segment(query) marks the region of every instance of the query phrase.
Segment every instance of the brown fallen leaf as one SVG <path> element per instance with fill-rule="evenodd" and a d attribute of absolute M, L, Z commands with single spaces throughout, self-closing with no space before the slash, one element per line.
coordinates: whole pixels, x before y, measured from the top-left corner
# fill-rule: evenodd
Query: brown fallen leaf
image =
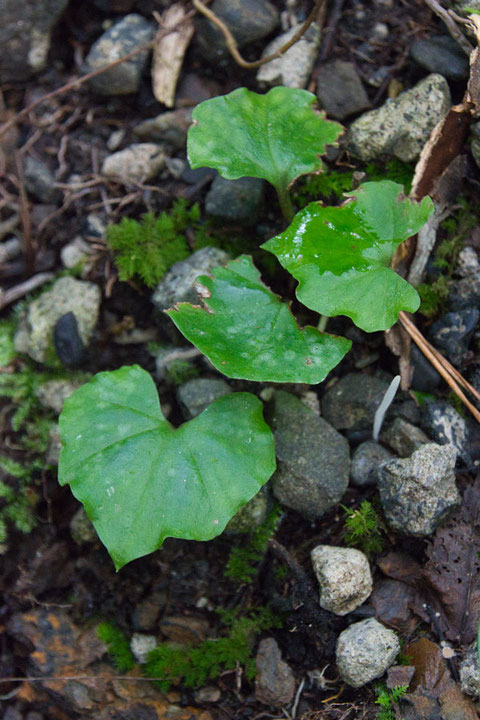
<path fill-rule="evenodd" d="M 423 578 L 431 588 L 434 597 L 432 604 L 439 614 L 438 623 L 446 638 L 464 644 L 470 644 L 476 636 L 478 620 L 480 612 L 480 560 L 477 554 L 480 543 L 480 476 L 473 484 L 467 487 L 464 493 L 462 507 L 448 523 L 437 530 L 433 542 L 427 549 L 428 562 L 422 573 Z"/>
<path fill-rule="evenodd" d="M 162 36 L 154 45 L 152 67 L 152 85 L 153 93 L 158 102 L 162 103 L 168 107 L 173 107 L 175 102 L 175 95 L 178 78 L 182 67 L 185 54 L 194 32 L 193 22 L 190 18 L 186 18 L 187 12 L 182 3 L 175 3 L 165 10 L 160 19 L 160 28 L 165 29 L 178 26 L 176 30 Z"/>

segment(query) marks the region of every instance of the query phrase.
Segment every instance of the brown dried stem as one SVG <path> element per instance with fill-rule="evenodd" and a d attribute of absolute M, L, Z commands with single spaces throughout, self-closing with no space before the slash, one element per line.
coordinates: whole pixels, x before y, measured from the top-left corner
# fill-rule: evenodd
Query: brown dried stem
<path fill-rule="evenodd" d="M 477 409 L 468 399 L 463 392 L 460 386 L 472 393 L 476 398 L 480 400 L 480 395 L 446 359 L 432 346 L 428 342 L 410 319 L 406 313 L 400 311 L 399 316 L 399 321 L 419 348 L 464 404 L 470 411 L 477 421 L 480 423 L 480 413 Z"/>
<path fill-rule="evenodd" d="M 210 9 L 200 0 L 192 0 L 194 7 L 216 25 L 223 34 L 227 48 L 237 64 L 246 69 L 255 69 L 271 61 L 280 57 L 304 35 L 308 28 L 315 20 L 325 0 L 316 0 L 315 4 L 310 14 L 299 30 L 295 33 L 291 39 L 276 52 L 256 61 L 250 62 L 245 60 L 239 52 L 237 43 L 233 35 L 225 23 Z"/>

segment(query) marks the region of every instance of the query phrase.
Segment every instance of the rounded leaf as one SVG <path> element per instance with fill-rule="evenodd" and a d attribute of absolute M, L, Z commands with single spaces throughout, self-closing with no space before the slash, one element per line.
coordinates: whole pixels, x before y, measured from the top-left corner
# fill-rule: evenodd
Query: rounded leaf
<path fill-rule="evenodd" d="M 347 315 L 359 327 L 368 332 L 389 329 L 397 320 L 399 311 L 415 312 L 421 303 L 418 294 L 412 286 L 391 269 L 392 256 L 400 243 L 420 230 L 434 209 L 430 198 L 424 198 L 420 204 L 405 198 L 402 186 L 390 181 L 366 182 L 348 196 L 354 198 L 340 207 L 324 207 L 319 203 L 311 203 L 297 214 L 287 230 L 263 244 L 299 282 L 296 293 L 299 300 L 308 307 L 326 316 Z"/>
<path fill-rule="evenodd" d="M 213 277 L 201 276 L 195 281 L 195 286 L 203 300 L 205 308 L 185 303 L 180 303 L 166 312 L 185 337 L 207 356 L 214 366 L 226 376 L 262 382 L 299 382 L 313 384 L 321 382 L 351 348 L 351 341 L 344 338 L 323 333 L 312 327 L 299 328 L 287 304 L 262 283 L 260 275 L 249 256 L 242 256 L 223 267 L 215 268 L 212 272 Z"/>
<path fill-rule="evenodd" d="M 193 112 L 194 123 L 188 134 L 187 152 L 190 166 L 196 168 L 205 166 L 215 168 L 225 179 L 236 179 L 247 176 L 266 179 L 277 188 L 286 188 L 299 176 L 321 170 L 322 162 L 319 156 L 325 153 L 325 145 L 335 143 L 343 129 L 340 124 L 325 120 L 325 114 L 315 110 L 316 97 L 308 91 L 278 86 L 263 95 L 241 88 L 227 95 L 213 98 L 197 105 Z"/>
<path fill-rule="evenodd" d="M 118 569 L 128 562 L 160 548 L 166 537 L 200 540 L 209 540 L 221 533 L 230 519 L 267 481 L 275 469 L 274 437 L 263 419 L 261 402 L 250 393 L 235 393 L 218 399 L 198 417 L 176 429 L 163 417 L 155 385 L 150 375 L 137 365 L 98 374 L 88 383 L 77 390 L 65 403 L 60 419 L 62 447 L 59 465 L 59 483 L 70 484 L 74 496 L 80 500 Z"/>

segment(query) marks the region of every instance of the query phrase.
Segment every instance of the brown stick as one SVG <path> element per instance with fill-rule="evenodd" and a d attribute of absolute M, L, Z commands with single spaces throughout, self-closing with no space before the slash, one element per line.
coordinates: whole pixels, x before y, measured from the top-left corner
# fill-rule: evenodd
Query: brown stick
<path fill-rule="evenodd" d="M 263 58 L 253 62 L 246 61 L 239 52 L 237 42 L 226 24 L 210 9 L 200 0 L 192 0 L 194 7 L 216 25 L 223 34 L 227 48 L 237 64 L 246 69 L 255 69 L 271 61 L 280 57 L 304 35 L 308 28 L 316 18 L 322 5 L 326 0 L 316 0 L 314 7 L 306 20 L 298 31 L 288 42 L 277 51 Z"/>
<path fill-rule="evenodd" d="M 83 76 L 70 81 L 59 88 L 50 92 L 33 102 L 14 116 L 0 127 L 0 138 L 14 125 L 25 117 L 33 110 L 44 102 L 56 97 L 70 90 L 78 89 L 81 85 L 110 69 L 115 67 L 131 59 L 141 53 L 151 49 L 160 38 L 174 31 L 184 22 L 195 14 L 195 11 L 190 11 L 180 22 L 173 26 L 163 30 L 159 29 L 154 39 L 147 43 L 141 46 L 136 48 L 122 57 Z"/>
<path fill-rule="evenodd" d="M 23 233 L 23 243 L 24 249 L 26 274 L 31 276 L 34 271 L 35 261 L 35 251 L 32 239 L 30 211 L 27 195 L 25 188 L 22 159 L 23 157 L 21 151 L 16 150 L 15 153 L 15 159 L 17 172 L 19 196 L 19 212 Z"/>
<path fill-rule="evenodd" d="M 479 398 L 479 394 L 450 364 L 423 336 L 413 323 L 404 312 L 399 312 L 399 321 L 419 348 L 464 404 L 470 411 L 480 424 L 480 413 L 464 394 L 460 387 L 460 383 L 466 389 L 470 391 L 475 397 Z"/>

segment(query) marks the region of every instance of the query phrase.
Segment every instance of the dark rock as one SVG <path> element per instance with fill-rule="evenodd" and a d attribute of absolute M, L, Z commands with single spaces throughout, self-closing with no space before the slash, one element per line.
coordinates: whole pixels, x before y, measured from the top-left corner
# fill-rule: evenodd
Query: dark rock
<path fill-rule="evenodd" d="M 280 503 L 296 510 L 309 518 L 320 517 L 329 509 L 340 501 L 347 488 L 350 466 L 348 442 L 322 418 L 317 416 L 296 397 L 283 391 L 274 393 L 272 425 L 274 432 L 278 465 L 272 480 L 274 494 Z"/>
<path fill-rule="evenodd" d="M 68 367 L 75 367 L 80 365 L 83 361 L 85 357 L 85 348 L 79 330 L 77 320 L 73 312 L 68 312 L 57 320 L 54 327 L 54 342 L 56 353 L 62 364 Z"/>
<path fill-rule="evenodd" d="M 184 409 L 186 418 L 190 419 L 198 416 L 215 400 L 232 392 L 231 388 L 223 379 L 217 378 L 194 378 L 180 385 L 177 391 L 177 398 Z"/>
<path fill-rule="evenodd" d="M 256 222 L 262 203 L 265 183 L 263 179 L 246 177 L 235 180 L 227 180 L 217 175 L 213 182 L 205 200 L 205 209 L 208 214 L 233 222 L 250 225 Z"/>
<path fill-rule="evenodd" d="M 361 80 L 353 63 L 338 60 L 321 66 L 317 78 L 317 96 L 319 100 L 320 107 L 324 108 L 329 118 L 341 120 L 369 108 L 370 102 Z"/>
<path fill-rule="evenodd" d="M 441 445 L 450 444 L 455 447 L 459 455 L 467 464 L 470 462 L 469 443 L 469 433 L 465 419 L 446 401 L 440 400 L 426 403 L 422 406 L 421 424 L 424 430 L 433 440 Z"/>
<path fill-rule="evenodd" d="M 85 60 L 83 71 L 88 73 L 122 57 L 136 48 L 148 43 L 155 34 L 156 26 L 141 15 L 135 14 L 129 14 L 117 22 L 104 33 L 93 45 Z M 139 86 L 141 77 L 148 58 L 148 51 L 144 51 L 131 59 L 120 64 L 97 76 L 88 82 L 89 87 L 93 92 L 107 96 L 128 94 L 136 92 Z"/>
<path fill-rule="evenodd" d="M 322 413 L 326 421 L 338 430 L 372 430 L 375 413 L 383 398 L 389 386 L 388 382 L 375 376 L 358 373 L 350 373 L 345 376 L 325 393 L 321 401 Z"/>
<path fill-rule="evenodd" d="M 3 720 L 23 720 L 23 716 L 21 712 L 17 709 L 12 706 L 8 707 L 4 715 L 3 716 Z"/>
<path fill-rule="evenodd" d="M 410 458 L 390 460 L 381 467 L 378 485 L 382 507 L 389 525 L 398 533 L 415 537 L 424 537 L 434 532 L 437 526 L 449 516 L 458 506 L 461 499 L 455 484 L 454 468 L 457 455 L 456 449 L 451 445 L 441 445 L 430 443 L 422 446 Z"/>
<path fill-rule="evenodd" d="M 48 203 L 54 203 L 59 196 L 58 190 L 54 187 L 55 179 L 49 169 L 44 163 L 29 156 L 26 159 L 24 165 L 24 177 L 26 190 L 32 197 L 41 202 Z"/>
<path fill-rule="evenodd" d="M 192 111 L 189 109 L 174 110 L 176 111 L 161 113 L 157 117 L 145 120 L 134 128 L 134 135 L 144 141 L 151 141 L 160 143 L 174 150 L 185 149 L 187 137 L 187 132 L 192 122 Z"/>
<path fill-rule="evenodd" d="M 272 638 L 265 638 L 260 641 L 256 658 L 256 662 L 257 672 L 255 686 L 255 696 L 258 701 L 266 705 L 284 705 L 289 703 L 293 698 L 295 687 L 295 681 L 293 672 L 289 665 L 282 660 L 280 650 L 276 641 Z"/>
<path fill-rule="evenodd" d="M 402 418 L 397 417 L 389 427 L 382 434 L 381 439 L 393 449 L 398 456 L 403 458 L 408 457 L 420 447 L 430 441 L 429 437 L 420 429 Z"/>
<path fill-rule="evenodd" d="M 184 182 L 190 185 L 196 185 L 199 183 L 203 182 L 207 183 L 207 178 L 213 180 L 217 175 L 217 171 L 211 168 L 201 168 L 191 169 L 187 162 L 186 167 L 182 174 L 180 179 Z"/>
<path fill-rule="evenodd" d="M 132 614 L 132 623 L 134 631 L 151 631 L 155 629 L 160 615 L 167 603 L 167 593 L 159 590 L 153 593 L 144 600 L 137 604 Z"/>
<path fill-rule="evenodd" d="M 438 73 L 451 80 L 458 81 L 468 78 L 469 74 L 469 64 L 467 56 L 451 36 L 443 35 L 414 41 L 410 49 L 411 56 L 420 66 L 433 73 Z"/>
<path fill-rule="evenodd" d="M 477 324 L 480 317 L 480 311 L 475 308 L 468 308 L 462 311 L 446 313 L 442 316 L 430 327 L 429 338 L 433 345 L 441 351 L 444 351 L 447 357 L 454 366 L 459 367 L 462 365 L 465 354 L 468 350 L 470 341 Z"/>
<path fill-rule="evenodd" d="M 3 0 L 0 4 L 0 46 L 3 50 L 0 54 L 0 82 L 4 83 L 25 81 L 33 74 L 45 68 L 50 45 L 52 29 L 68 4 L 68 0 Z"/>
<path fill-rule="evenodd" d="M 216 97 L 222 93 L 222 89 L 219 83 L 211 78 L 207 78 L 195 73 L 182 73 L 177 88 L 175 100 L 175 107 L 180 108 L 191 107 L 212 97 Z"/>
<path fill-rule="evenodd" d="M 447 302 L 448 308 L 454 311 L 459 311 L 470 308 L 474 308 L 480 304 L 480 272 L 471 276 L 452 281 L 448 284 L 449 294 Z"/>
<path fill-rule="evenodd" d="M 230 256 L 224 251 L 215 247 L 205 247 L 193 253 L 188 259 L 176 263 L 170 268 L 159 283 L 152 296 L 152 304 L 160 311 L 171 307 L 177 302 L 192 302 L 198 305 L 198 296 L 193 287 L 195 279 L 200 275 L 207 274 L 215 267 L 226 264 L 230 260 Z"/>
<path fill-rule="evenodd" d="M 430 393 L 438 387 L 442 379 L 440 375 L 434 368 L 421 351 L 412 342 L 410 359 L 413 370 L 413 374 L 411 384 L 412 389 L 421 392 Z"/>
<path fill-rule="evenodd" d="M 371 440 L 369 440 L 360 444 L 355 450 L 352 456 L 351 467 L 351 483 L 355 486 L 360 487 L 377 484 L 379 467 L 384 462 L 393 458 L 392 453 L 381 445 Z"/>
<path fill-rule="evenodd" d="M 211 10 L 227 25 L 240 48 L 249 43 L 263 38 L 271 33 L 278 24 L 279 16 L 277 9 L 267 0 L 215 0 L 211 6 Z M 196 38 L 201 51 L 205 58 L 211 61 L 216 61 L 228 55 L 223 35 L 207 18 L 201 18 L 196 22 L 197 32 Z"/>

